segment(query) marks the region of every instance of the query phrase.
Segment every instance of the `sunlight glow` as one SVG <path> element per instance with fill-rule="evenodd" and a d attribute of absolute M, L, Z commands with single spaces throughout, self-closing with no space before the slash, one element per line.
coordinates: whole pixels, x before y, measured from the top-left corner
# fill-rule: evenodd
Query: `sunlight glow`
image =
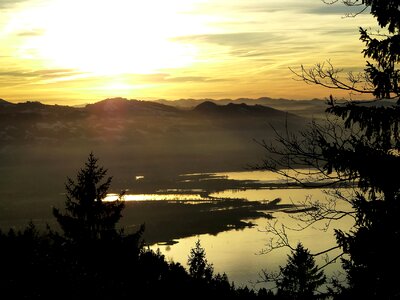
<path fill-rule="evenodd" d="M 181 10 L 189 8 L 182 0 L 166 1 L 133 1 L 129 0 L 103 1 L 96 1 L 92 0 L 78 1 L 58 0 L 36 10 L 31 10 L 34 14 L 35 26 L 41 28 L 43 34 L 33 39 L 28 39 L 21 51 L 21 57 L 30 57 L 32 50 L 52 68 L 70 68 L 99 75 L 114 75 L 128 73 L 150 73 L 165 68 L 175 68 L 188 66 L 194 61 L 196 54 L 196 48 L 192 45 L 174 42 L 170 39 L 175 35 L 180 33 L 195 32 L 201 29 L 201 24 L 196 24 L 195 20 L 191 21 Z"/>
<path fill-rule="evenodd" d="M 307 0 L 300 3 L 294 0 L 168 0 L 24 0 L 0 4 L 0 42 L 2 46 L 0 57 L 2 67 L 0 87 L 2 99 L 17 101 L 26 98 L 36 98 L 47 103 L 57 103 L 61 100 L 70 104 L 79 104 L 83 101 L 89 102 L 115 96 L 146 99 L 213 98 L 253 98 L 264 97 L 298 99 L 323 98 L 330 94 L 324 88 L 294 80 L 289 68 L 296 69 L 299 65 L 311 66 L 329 59 L 337 67 L 355 72 L 362 71 L 365 65 L 358 28 L 377 25 L 369 13 L 359 15 L 355 18 L 341 18 L 348 8 L 339 6 L 328 6 L 318 0 Z M 350 97 L 346 91 L 335 91 L 334 97 Z"/>

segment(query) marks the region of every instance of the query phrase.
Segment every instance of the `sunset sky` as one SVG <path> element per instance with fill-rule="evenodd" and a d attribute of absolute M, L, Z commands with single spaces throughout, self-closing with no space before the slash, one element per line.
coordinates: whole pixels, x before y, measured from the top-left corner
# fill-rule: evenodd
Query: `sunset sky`
<path fill-rule="evenodd" d="M 116 96 L 140 99 L 218 98 L 263 97 L 298 99 L 325 98 L 333 92 L 293 80 L 289 67 L 296 69 L 302 64 L 309 67 L 328 58 L 336 67 L 356 71 L 364 69 L 365 61 L 361 53 L 363 45 L 359 39 L 358 26 L 368 27 L 376 25 L 368 12 L 353 18 L 343 18 L 350 9 L 340 4 L 329 6 L 318 0 L 104 0 L 0 0 L 0 98 L 14 102 L 30 100 L 68 105 L 92 102 Z M 348 95 L 334 91 L 335 96 L 340 97 Z"/>

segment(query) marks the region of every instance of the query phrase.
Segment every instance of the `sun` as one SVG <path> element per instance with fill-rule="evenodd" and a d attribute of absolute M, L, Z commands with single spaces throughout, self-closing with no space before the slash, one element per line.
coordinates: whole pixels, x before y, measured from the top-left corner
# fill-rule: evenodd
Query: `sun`
<path fill-rule="evenodd" d="M 128 73 L 150 73 L 163 69 L 184 67 L 194 63 L 197 49 L 192 45 L 179 43 L 172 41 L 173 37 L 195 32 L 201 30 L 202 25 L 180 11 L 188 8 L 188 1 L 176 0 L 171 1 L 149 0 L 144 1 L 128 0 L 78 0 L 53 0 L 49 5 L 36 11 L 35 18 L 43 31 L 42 35 L 26 43 L 25 48 L 35 48 L 37 54 L 50 68 L 69 68 L 101 75 L 110 75 Z"/>

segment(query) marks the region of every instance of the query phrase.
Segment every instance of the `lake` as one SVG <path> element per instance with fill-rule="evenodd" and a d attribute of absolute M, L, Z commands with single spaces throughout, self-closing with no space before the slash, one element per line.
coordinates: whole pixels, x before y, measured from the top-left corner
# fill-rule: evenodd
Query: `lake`
<path fill-rule="evenodd" d="M 186 265 L 190 249 L 194 247 L 196 240 L 200 239 L 202 247 L 206 250 L 208 261 L 212 263 L 216 272 L 225 272 L 228 276 L 230 281 L 234 281 L 236 286 L 247 285 L 257 289 L 265 285 L 256 283 L 261 279 L 260 274 L 262 270 L 277 271 L 280 265 L 285 265 L 287 256 L 290 252 L 288 248 L 276 249 L 268 253 L 262 253 L 269 241 L 274 235 L 266 231 L 266 227 L 274 223 L 277 229 L 283 224 L 293 229 L 297 229 L 304 224 L 295 219 L 300 213 L 290 213 L 282 211 L 271 211 L 273 219 L 262 218 L 246 219 L 256 226 L 238 229 L 226 230 L 213 235 L 207 233 L 183 238 L 175 239 L 176 243 L 166 243 L 154 244 L 149 247 L 154 250 L 158 249 L 170 260 Z M 153 194 L 131 194 L 125 195 L 125 201 L 147 201 L 151 200 L 158 201 L 189 201 L 193 204 L 218 199 L 246 199 L 250 201 L 270 201 L 280 197 L 282 204 L 297 204 L 310 199 L 328 203 L 332 197 L 328 194 L 334 190 L 294 188 L 285 188 L 281 185 L 280 188 L 270 188 L 271 185 L 282 184 L 286 181 L 271 172 L 253 171 L 255 172 L 241 172 L 215 173 L 214 177 L 240 181 L 261 183 L 261 187 L 253 188 L 240 187 L 211 193 L 204 193 L 201 189 L 187 193 L 179 190 L 163 191 Z M 328 229 L 323 221 L 303 230 L 286 230 L 290 243 L 294 248 L 299 241 L 313 253 L 317 253 L 336 245 L 332 229 L 348 230 L 354 222 L 349 216 L 339 221 L 332 222 Z M 332 275 L 341 272 L 340 261 L 336 261 L 325 268 L 326 275 Z M 317 258 L 317 263 L 321 266 L 339 254 L 339 249 L 329 253 L 329 257 L 325 256 Z M 340 210 L 349 210 L 348 202 L 338 201 L 336 208 Z M 351 189 L 341 189 L 345 193 L 351 193 Z M 109 200 L 116 199 L 117 195 L 111 195 Z"/>

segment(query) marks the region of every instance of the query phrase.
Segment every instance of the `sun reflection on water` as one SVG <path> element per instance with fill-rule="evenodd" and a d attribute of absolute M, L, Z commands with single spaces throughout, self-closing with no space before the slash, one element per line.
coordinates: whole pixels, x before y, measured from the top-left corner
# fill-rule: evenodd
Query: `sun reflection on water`
<path fill-rule="evenodd" d="M 114 201 L 118 200 L 127 201 L 185 201 L 185 203 L 188 201 L 192 201 L 191 204 L 195 204 L 200 201 L 203 203 L 207 201 L 213 200 L 209 197 L 204 197 L 203 195 L 199 194 L 142 194 L 127 194 L 122 196 L 118 194 L 112 193 L 113 194 L 108 194 L 104 201 Z"/>

